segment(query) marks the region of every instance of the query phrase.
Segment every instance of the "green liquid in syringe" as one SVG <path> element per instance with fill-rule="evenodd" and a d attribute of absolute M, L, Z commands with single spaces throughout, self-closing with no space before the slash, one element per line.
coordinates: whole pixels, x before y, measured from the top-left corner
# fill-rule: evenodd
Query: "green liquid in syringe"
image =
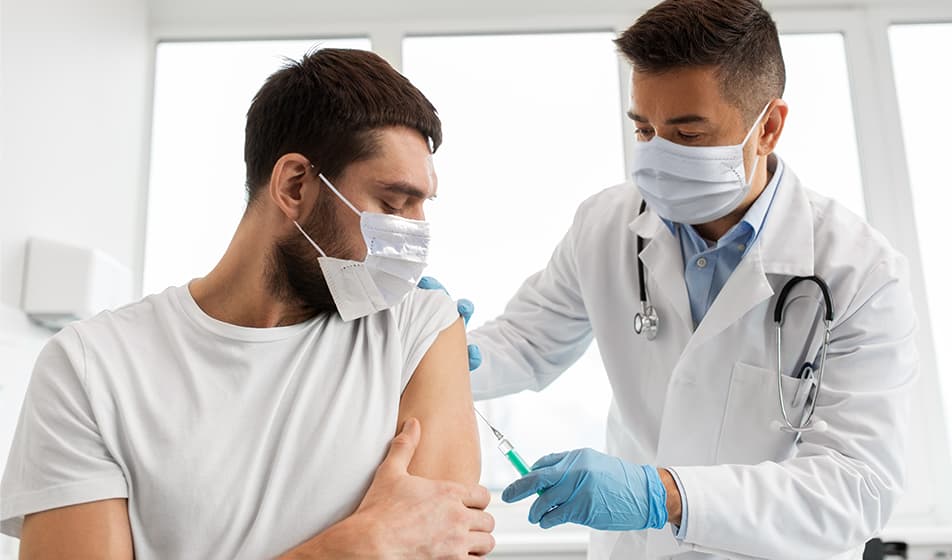
<path fill-rule="evenodd" d="M 507 452 L 506 456 L 510 462 L 523 477 L 531 471 L 518 453 L 514 449 Z"/>

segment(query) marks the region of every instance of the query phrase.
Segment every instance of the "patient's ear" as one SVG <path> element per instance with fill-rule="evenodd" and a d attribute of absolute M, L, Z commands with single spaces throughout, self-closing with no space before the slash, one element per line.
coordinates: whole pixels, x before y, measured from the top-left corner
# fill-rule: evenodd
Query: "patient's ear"
<path fill-rule="evenodd" d="M 311 163 L 305 156 L 295 153 L 285 155 L 278 159 L 273 168 L 268 188 L 269 198 L 276 206 L 289 220 L 298 221 L 310 211 L 316 201 L 315 177 L 313 173 Z"/>

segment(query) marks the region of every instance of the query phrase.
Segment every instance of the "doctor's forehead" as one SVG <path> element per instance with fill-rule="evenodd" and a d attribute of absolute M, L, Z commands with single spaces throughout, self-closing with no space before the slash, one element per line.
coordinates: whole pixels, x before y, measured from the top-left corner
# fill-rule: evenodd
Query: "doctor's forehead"
<path fill-rule="evenodd" d="M 728 102 L 723 94 L 715 74 L 715 69 L 710 67 L 696 67 L 679 69 L 661 73 L 645 73 L 633 71 L 631 75 L 631 94 L 628 115 L 637 122 L 659 125 L 700 124 L 722 124 L 740 116 L 739 110 Z"/>

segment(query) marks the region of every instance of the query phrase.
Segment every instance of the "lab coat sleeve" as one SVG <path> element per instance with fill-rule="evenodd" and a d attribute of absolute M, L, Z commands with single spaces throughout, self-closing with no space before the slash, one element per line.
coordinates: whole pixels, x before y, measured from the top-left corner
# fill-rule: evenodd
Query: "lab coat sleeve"
<path fill-rule="evenodd" d="M 472 373 L 473 397 L 478 400 L 493 398 L 530 389 L 537 392 L 548 385 L 583 355 L 592 341 L 592 330 L 580 290 L 577 271 L 576 246 L 580 224 L 584 223 L 587 204 L 583 204 L 577 212 L 572 226 L 554 251 L 546 267 L 527 279 L 508 304 L 502 315 L 468 334 L 469 342 L 479 346 L 483 359 L 482 365 Z"/>
<path fill-rule="evenodd" d="M 916 322 L 902 258 L 897 257 L 874 267 L 834 328 L 823 385 L 817 402 L 816 417 L 829 422 L 828 431 L 804 433 L 796 455 L 787 461 L 745 465 L 690 466 L 676 468 L 692 510 L 685 541 L 699 550 L 733 557 L 824 558 L 858 547 L 881 530 L 889 518 L 904 485 L 904 449 L 913 384 L 918 374 L 918 358 L 913 339 Z"/>

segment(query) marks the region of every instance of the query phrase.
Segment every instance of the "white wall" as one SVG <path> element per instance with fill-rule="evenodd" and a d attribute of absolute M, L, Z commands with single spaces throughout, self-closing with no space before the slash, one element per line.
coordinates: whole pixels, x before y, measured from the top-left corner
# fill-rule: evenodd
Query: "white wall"
<path fill-rule="evenodd" d="M 36 234 L 100 248 L 134 269 L 140 264 L 144 185 L 145 148 L 151 93 L 151 48 L 146 0 L 4 0 L 0 25 L 0 65 L 3 69 L 3 101 L 0 110 L 0 300 L 6 306 L 19 306 L 24 243 L 26 237 Z"/>
<path fill-rule="evenodd" d="M 136 271 L 141 268 L 145 159 L 151 97 L 152 53 L 146 0 L 2 0 L 0 7 L 0 225 L 0 471 L 4 463 L 19 404 L 33 359 L 48 334 L 27 321 L 19 309 L 25 240 L 30 236 L 38 235 L 102 249 Z M 0 558 L 13 557 L 13 541 L 0 538 Z"/>

